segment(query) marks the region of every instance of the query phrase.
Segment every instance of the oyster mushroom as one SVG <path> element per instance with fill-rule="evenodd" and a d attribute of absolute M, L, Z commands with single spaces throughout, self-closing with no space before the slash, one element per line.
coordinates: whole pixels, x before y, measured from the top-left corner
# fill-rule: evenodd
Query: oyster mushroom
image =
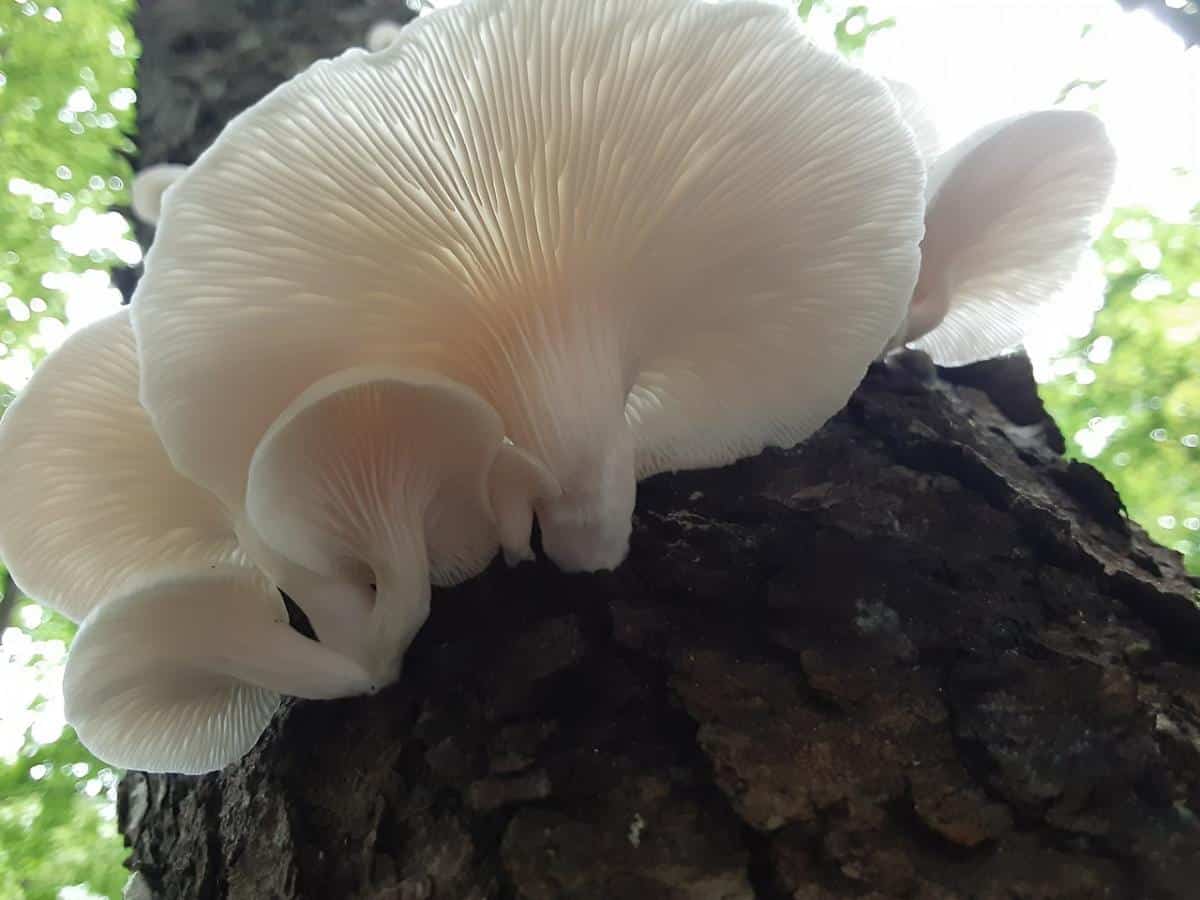
<path fill-rule="evenodd" d="M 245 561 L 230 524 L 230 515 L 216 498 L 174 470 L 137 399 L 138 373 L 135 345 L 127 308 L 74 333 L 40 365 L 0 422 L 0 504 L 7 513 L 0 518 L 0 554 L 23 593 L 78 622 L 100 602 L 165 567 L 200 567 Z"/>
<path fill-rule="evenodd" d="M 994 356 L 1017 345 L 1074 272 L 1114 181 L 1116 159 L 1101 120 L 1088 112 L 1052 110 L 1026 114 L 987 125 L 932 161 L 927 189 L 928 203 L 921 270 L 905 326 L 892 345 L 906 344 L 927 351 L 936 363 L 954 367 Z"/>
<path fill-rule="evenodd" d="M 12 512 L 0 519 L 0 555 L 25 594 L 78 622 L 103 602 L 167 571 L 202 570 L 228 564 L 260 567 L 305 610 L 322 641 L 359 659 L 366 651 L 373 598 L 368 585 L 323 578 L 271 552 L 245 523 L 241 510 L 232 510 L 174 469 L 137 398 L 139 375 L 134 338 L 126 308 L 73 334 L 41 364 L 0 422 L 0 506 Z"/>
<path fill-rule="evenodd" d="M 144 373 L 142 398 L 176 467 L 236 507 L 242 503 L 254 449 L 286 406 L 316 381 L 352 367 L 391 365 L 435 371 L 475 391 L 501 416 L 507 438 L 547 467 L 562 493 L 536 504 L 547 555 L 569 571 L 614 568 L 626 554 L 637 479 L 660 471 L 723 465 L 772 445 L 795 445 L 838 410 L 901 323 L 918 271 L 924 173 L 914 141 L 884 83 L 812 45 L 784 6 L 743 0 L 715 4 L 694 0 L 477 0 L 421 17 L 378 53 L 354 50 L 309 68 L 234 120 L 173 190 L 133 306 Z"/>
<path fill-rule="evenodd" d="M 217 769 L 240 758 L 251 748 L 272 718 L 283 694 L 312 699 L 327 699 L 370 692 L 378 687 L 357 663 L 291 629 L 281 598 L 271 583 L 253 570 L 238 566 L 195 572 L 166 573 L 96 608 L 84 619 L 70 649 L 64 676 L 65 715 L 87 748 L 107 763 L 126 768 L 196 774 Z"/>
<path fill-rule="evenodd" d="M 357 368 L 323 379 L 299 396 L 269 429 L 251 461 L 246 512 L 255 531 L 280 554 L 329 578 L 372 583 L 378 587 L 369 630 L 373 648 L 367 667 L 382 684 L 395 679 L 405 650 L 429 614 L 430 583 L 453 584 L 477 575 L 497 553 L 496 517 L 516 516 L 527 541 L 533 501 L 558 489 L 538 462 L 505 441 L 501 417 L 473 391 L 431 372 Z M 507 548 L 516 557 L 528 549 L 520 545 Z M 495 484 L 503 484 L 504 496 L 491 492 Z M 516 485 L 525 485 L 524 495 L 513 492 Z M 504 479 L 490 477 L 498 467 Z"/>

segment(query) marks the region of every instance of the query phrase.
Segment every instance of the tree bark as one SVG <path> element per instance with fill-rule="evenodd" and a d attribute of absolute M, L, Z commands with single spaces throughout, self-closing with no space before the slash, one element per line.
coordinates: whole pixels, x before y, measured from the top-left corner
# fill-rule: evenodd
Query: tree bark
<path fill-rule="evenodd" d="M 3 577 L 3 591 L 0 597 L 0 641 L 2 641 L 5 631 L 10 625 L 17 606 L 22 596 L 11 574 L 6 571 Z"/>
<path fill-rule="evenodd" d="M 1063 439 L 1042 408 L 1026 361 L 1018 357 L 954 371 L 935 371 L 924 356 L 913 353 L 874 367 L 844 412 L 797 450 L 771 452 L 722 470 L 659 477 L 641 484 L 631 557 L 613 575 L 564 576 L 543 562 L 508 571 L 499 565 L 461 588 L 435 593 L 432 618 L 411 649 L 401 682 L 378 697 L 288 705 L 244 761 L 200 779 L 128 773 L 120 789 L 120 820 L 142 897 L 418 900 L 437 898 L 699 900 L 868 898 L 1194 898 L 1200 891 L 1200 607 L 1178 555 L 1155 545 L 1126 517 L 1112 487 L 1090 467 L 1062 459 Z M 362 39 L 376 5 L 356 4 L 325 22 L 323 4 L 228 2 L 216 17 L 254 51 L 210 54 L 180 36 L 195 29 L 192 3 L 145 3 L 137 25 L 144 45 L 142 136 L 145 159 L 191 160 L 228 116 L 308 60 Z M 181 116 L 149 98 L 212 83 L 232 87 Z"/>
<path fill-rule="evenodd" d="M 1177 0 L 1117 0 L 1125 10 L 1134 10 L 1143 9 L 1148 11 L 1183 39 L 1186 47 L 1190 48 L 1200 43 L 1200 13 L 1194 0 L 1183 2 Z"/>

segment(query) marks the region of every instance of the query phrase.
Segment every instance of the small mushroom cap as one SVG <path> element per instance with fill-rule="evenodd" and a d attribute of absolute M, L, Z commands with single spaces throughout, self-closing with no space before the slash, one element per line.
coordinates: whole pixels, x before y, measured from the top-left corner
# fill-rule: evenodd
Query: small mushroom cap
<path fill-rule="evenodd" d="M 253 570 L 238 567 L 172 575 L 144 585 L 97 608 L 83 621 L 70 650 L 64 677 L 65 714 L 86 747 L 104 761 L 123 768 L 196 774 L 217 769 L 238 759 L 252 747 L 272 717 L 282 693 L 312 698 L 332 698 L 371 691 L 373 685 L 359 665 L 290 629 L 279 592 Z"/>
<path fill-rule="evenodd" d="M 382 682 L 398 676 L 401 657 L 429 613 L 430 581 L 453 584 L 480 572 L 496 553 L 498 541 L 488 483 L 505 434 L 498 414 L 473 391 L 433 373 L 376 368 L 348 370 L 320 381 L 298 397 L 266 434 L 251 463 L 246 512 L 252 526 L 278 553 L 318 573 L 379 586 L 370 633 L 369 669 Z M 521 483 L 513 478 L 509 487 L 519 490 Z"/>
<path fill-rule="evenodd" d="M 156 225 L 161 216 L 165 193 L 187 172 L 187 166 L 175 164 L 157 164 L 145 168 L 137 172 L 134 177 L 131 192 L 131 207 L 135 215 L 144 222 L 151 225 Z"/>
<path fill-rule="evenodd" d="M 773 444 L 794 445 L 839 409 L 902 320 L 918 269 L 924 175 L 914 142 L 884 84 L 804 39 L 794 14 L 781 6 L 740 0 L 612 0 L 606 3 L 475 0 L 414 21 L 381 53 L 353 51 L 303 72 L 232 122 L 172 193 L 133 306 L 144 363 L 143 399 L 176 465 L 234 505 L 241 501 L 254 448 L 287 404 L 318 379 L 349 367 L 391 364 L 436 370 L 476 390 L 501 414 L 508 436 L 547 465 L 566 497 L 594 490 L 596 473 L 580 462 L 615 429 L 633 429 L 636 458 L 625 476 L 724 464 Z M 595 453 L 601 471 L 613 461 Z"/>
<path fill-rule="evenodd" d="M 386 49 L 398 40 L 403 30 L 403 25 L 392 20 L 381 20 L 373 25 L 368 31 L 365 42 L 366 49 L 371 52 L 376 52 Z"/>
<path fill-rule="evenodd" d="M 8 512 L 0 520 L 0 553 L 17 583 L 26 594 L 78 622 L 105 598 L 164 567 L 215 565 L 242 559 L 225 510 L 214 497 L 178 473 L 170 463 L 138 400 L 138 364 L 127 308 L 76 333 L 40 365 L 0 422 L 0 506 Z"/>
<path fill-rule="evenodd" d="M 0 518 L 0 554 L 25 593 L 77 622 L 110 597 L 167 571 L 252 561 L 280 583 L 309 614 L 323 642 L 350 653 L 362 644 L 369 604 L 365 590 L 324 578 L 278 559 L 212 495 L 174 470 L 138 399 L 138 365 L 127 308 L 70 336 L 40 367 L 0 423 L 0 505 L 20 513 Z"/>
<path fill-rule="evenodd" d="M 1087 112 L 1055 110 L 1032 113 L 988 125 L 939 158 L 930 171 L 922 267 L 909 314 L 906 341 L 943 365 L 962 365 L 992 356 L 1019 344 L 1033 321 L 1074 273 L 1081 253 L 1091 238 L 1094 220 L 1102 212 L 1115 175 L 1115 153 L 1100 119 Z"/>
<path fill-rule="evenodd" d="M 351 369 L 318 382 L 294 401 L 265 435 L 251 464 L 246 513 L 252 526 L 277 552 L 320 574 L 363 576 L 369 581 L 392 560 L 397 547 L 411 543 L 401 532 L 415 529 L 427 550 L 435 582 L 451 585 L 479 573 L 496 553 L 498 542 L 490 508 L 488 475 L 504 438 L 503 425 L 495 411 L 474 392 L 435 373 L 385 368 Z"/>

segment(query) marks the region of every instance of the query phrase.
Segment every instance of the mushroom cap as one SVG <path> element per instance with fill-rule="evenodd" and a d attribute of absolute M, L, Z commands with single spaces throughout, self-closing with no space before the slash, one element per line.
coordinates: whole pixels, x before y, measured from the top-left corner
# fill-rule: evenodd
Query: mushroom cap
<path fill-rule="evenodd" d="M 283 692 L 314 698 L 330 698 L 366 692 L 373 688 L 361 666 L 290 629 L 280 594 L 260 575 L 249 568 L 233 567 L 170 575 L 115 598 L 93 611 L 82 623 L 70 650 L 64 676 L 65 714 L 86 747 L 105 762 L 126 768 L 196 774 L 217 769 L 239 758 L 251 748 L 270 721 Z"/>
<path fill-rule="evenodd" d="M 0 422 L 0 504 L 9 513 L 0 518 L 0 553 L 17 583 L 27 595 L 77 621 L 112 594 L 164 567 L 214 565 L 242 559 L 227 513 L 215 497 L 176 472 L 138 401 L 138 364 L 127 308 L 68 337 L 38 368 Z"/>
<path fill-rule="evenodd" d="M 270 428 L 253 456 L 247 495 L 247 516 L 256 533 L 280 554 L 317 573 L 372 581 L 391 565 L 398 552 L 416 543 L 427 557 L 434 582 L 451 585 L 479 573 L 497 552 L 498 538 L 491 511 L 488 477 L 504 438 L 503 424 L 495 411 L 474 392 L 433 372 L 378 367 L 347 370 L 319 381 L 297 398 Z"/>
<path fill-rule="evenodd" d="M 906 335 L 909 345 L 926 351 L 939 365 L 962 365 L 993 356 L 1020 343 L 1032 322 L 1076 271 L 1080 254 L 1091 238 L 1095 218 L 1102 212 L 1114 179 L 1116 158 L 1102 121 L 1088 112 L 1048 109 L 989 124 L 938 158 L 930 170 L 922 269 L 911 307 Z"/>
<path fill-rule="evenodd" d="M 787 9 L 760 2 L 475 0 L 414 21 L 384 52 L 350 52 L 314 65 L 234 120 L 173 191 L 133 305 L 143 362 L 143 399 L 177 467 L 235 505 L 242 499 L 253 450 L 282 409 L 316 380 L 355 366 L 390 365 L 434 369 L 474 389 L 500 413 L 509 438 L 546 464 L 566 495 L 588 488 L 593 473 L 579 461 L 621 427 L 633 430 L 637 473 L 724 464 L 773 444 L 794 445 L 840 408 L 901 321 L 918 269 L 924 173 L 911 137 L 883 83 L 810 44 Z"/>
<path fill-rule="evenodd" d="M 176 183 L 187 171 L 187 166 L 176 164 L 157 164 L 142 169 L 135 174 L 131 190 L 131 208 L 135 215 L 146 224 L 155 225 L 161 217 L 163 203 L 166 191 Z"/>
<path fill-rule="evenodd" d="M 932 113 L 926 100 L 911 84 L 886 77 L 884 80 L 898 106 L 902 118 L 912 131 L 922 158 L 927 166 L 931 165 L 941 152 L 941 138 Z"/>
<path fill-rule="evenodd" d="M 404 652 L 429 614 L 430 581 L 450 585 L 479 573 L 495 554 L 500 541 L 492 510 L 492 474 L 505 479 L 507 491 L 534 490 L 537 484 L 506 467 L 493 470 L 505 438 L 498 414 L 473 391 L 431 372 L 378 368 L 349 370 L 321 380 L 296 399 L 268 431 L 251 461 L 246 514 L 255 531 L 281 555 L 321 574 L 377 587 L 364 660 L 376 680 L 385 684 L 398 677 Z M 534 497 L 509 497 L 508 516 L 514 504 L 530 510 L 516 520 L 530 527 Z"/>
<path fill-rule="evenodd" d="M 385 19 L 374 23 L 368 31 L 365 40 L 365 47 L 370 52 L 375 52 L 383 50 L 392 45 L 400 36 L 404 27 L 401 23 Z"/>
<path fill-rule="evenodd" d="M 271 554 L 258 537 L 212 495 L 174 470 L 138 399 L 138 367 L 128 308 L 75 333 L 35 371 L 34 376 L 0 422 L 0 504 L 20 513 L 0 519 L 0 553 L 24 593 L 78 622 L 105 600 L 165 571 L 254 562 L 278 582 L 308 614 L 322 640 L 351 653 L 362 643 L 369 610 L 366 592 L 304 570 Z"/>

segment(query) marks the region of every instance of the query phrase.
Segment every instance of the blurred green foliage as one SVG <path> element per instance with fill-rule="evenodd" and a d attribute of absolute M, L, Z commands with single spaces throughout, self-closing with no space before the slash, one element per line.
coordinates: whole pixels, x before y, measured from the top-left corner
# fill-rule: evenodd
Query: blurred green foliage
<path fill-rule="evenodd" d="M 0 358 L 22 353 L 35 361 L 65 320 L 66 294 L 74 279 L 88 272 L 101 275 L 118 260 L 112 249 L 95 247 L 97 233 L 120 231 L 121 221 L 103 215 L 110 207 L 125 200 L 131 170 L 121 152 L 132 152 L 135 45 L 128 21 L 134 0 L 59 0 L 55 3 L 0 0 Z M 15 759 L 0 757 L 0 899 L 5 900 L 52 900 L 56 898 L 119 897 L 126 875 L 121 866 L 125 853 L 114 824 L 111 794 L 117 775 L 91 757 L 68 727 L 58 739 L 39 741 L 28 727 Z M 4 666 L 57 682 L 62 650 L 75 629 L 59 616 L 23 616 L 19 608 L 0 656 Z M 29 710 L 34 721 L 50 701 L 34 694 Z M 6 672 L 5 685 L 11 703 L 14 681 L 31 681 Z M 112 246 L 112 234 L 98 242 Z"/>
<path fill-rule="evenodd" d="M 1139 209 L 1118 210 L 1095 245 L 1109 279 L 1103 307 L 1096 316 L 1090 334 L 1078 340 L 1053 364 L 1055 379 L 1042 387 L 1043 398 L 1070 442 L 1074 454 L 1095 464 L 1114 484 L 1131 514 L 1158 541 L 1185 554 L 1191 571 L 1200 575 L 1200 206 L 1186 223 L 1169 223 Z"/>
<path fill-rule="evenodd" d="M 0 224 L 0 302 L 7 306 L 0 336 L 5 352 L 17 346 L 38 350 L 38 323 L 49 317 L 63 320 L 63 276 L 109 266 L 117 260 L 107 251 L 75 253 L 63 229 L 125 199 L 130 167 L 115 151 L 134 151 L 126 132 L 132 130 L 135 48 L 127 20 L 134 0 L 61 0 L 56 4 L 0 0 Z"/>
<path fill-rule="evenodd" d="M 28 729 L 17 760 L 0 763 L 0 898 L 7 900 L 54 900 L 67 885 L 85 889 L 74 896 L 120 897 L 127 874 L 121 866 L 126 853 L 115 829 L 111 799 L 118 775 L 94 759 L 80 744 L 73 731 L 67 727 L 58 739 L 41 744 Z M 22 660 L 26 667 L 57 669 L 61 652 L 72 636 L 75 628 L 59 616 L 48 616 L 38 626 L 23 629 L 36 647 L 58 650 L 50 660 L 36 651 Z M 38 697 L 32 708 L 36 713 L 47 701 Z"/>

